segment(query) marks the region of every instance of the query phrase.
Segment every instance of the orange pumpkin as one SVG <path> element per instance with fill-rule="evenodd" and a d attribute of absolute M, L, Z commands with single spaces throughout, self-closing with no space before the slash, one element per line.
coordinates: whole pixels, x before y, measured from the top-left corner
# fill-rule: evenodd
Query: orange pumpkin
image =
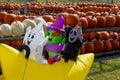
<path fill-rule="evenodd" d="M 12 47 L 17 47 L 17 41 L 14 41 L 13 39 L 12 43 Z"/>
<path fill-rule="evenodd" d="M 110 32 L 110 38 L 115 39 L 119 36 L 117 32 Z"/>
<path fill-rule="evenodd" d="M 105 40 L 110 38 L 110 34 L 106 31 L 101 31 L 103 32 L 97 32 L 97 34 L 98 34 L 100 39 L 103 40 Z"/>
<path fill-rule="evenodd" d="M 105 27 L 106 23 L 106 21 L 105 17 L 101 16 L 96 16 L 97 22 L 97 27 Z"/>
<path fill-rule="evenodd" d="M 16 15 L 14 14 L 6 14 L 4 17 L 4 22 L 8 24 L 11 24 L 15 19 Z"/>
<path fill-rule="evenodd" d="M 105 46 L 103 51 L 107 52 L 105 51 L 111 51 L 112 49 L 112 45 L 110 41 L 110 39 L 106 39 L 108 40 L 104 40 L 104 46 Z"/>
<path fill-rule="evenodd" d="M 94 52 L 98 52 L 96 53 L 101 52 L 102 52 L 104 48 L 104 44 L 103 40 L 100 40 L 99 38 L 95 38 L 97 39 L 92 40 L 92 42 L 94 46 Z"/>
<path fill-rule="evenodd" d="M 4 44 L 6 44 L 10 46 L 12 46 L 12 41 L 8 40 L 10 41 L 5 41 Z"/>
<path fill-rule="evenodd" d="M 114 27 L 116 22 L 116 20 L 115 16 L 111 15 L 107 15 L 109 16 L 105 16 L 106 20 L 106 27 Z"/>
<path fill-rule="evenodd" d="M 79 20 L 79 21 L 81 24 L 83 29 L 89 28 L 88 27 L 88 22 L 86 18 L 87 17 L 81 17 Z"/>
<path fill-rule="evenodd" d="M 85 49 L 85 53 L 93 53 L 94 51 L 94 46 L 92 42 L 84 42 Z"/>
<path fill-rule="evenodd" d="M 75 11 L 75 9 L 73 8 L 67 8 L 65 11 L 70 14 L 73 14 Z"/>
<path fill-rule="evenodd" d="M 84 54 L 85 53 L 85 49 L 84 42 L 82 46 L 80 49 L 80 54 Z"/>
<path fill-rule="evenodd" d="M 21 46 L 23 44 L 23 40 L 17 40 L 17 47 Z"/>
<path fill-rule="evenodd" d="M 72 27 L 76 26 L 78 24 L 79 20 L 79 16 L 76 14 L 68 14 L 68 16 L 66 18 L 66 24 Z"/>
<path fill-rule="evenodd" d="M 92 16 L 87 16 L 86 19 L 87 17 L 88 24 L 88 28 L 96 28 L 97 26 L 97 21 L 96 17 Z"/>
<path fill-rule="evenodd" d="M 120 45 L 118 40 L 116 39 L 112 39 L 111 42 L 112 46 L 112 50 L 116 50 L 120 48 L 119 47 Z"/>
<path fill-rule="evenodd" d="M 118 6 L 115 6 L 111 8 L 111 13 L 115 14 L 120 11 L 119 10 Z"/>
<path fill-rule="evenodd" d="M 0 20 L 3 21 L 4 20 L 4 16 L 8 13 L 4 11 L 3 11 L 1 12 L 0 13 Z"/>
<path fill-rule="evenodd" d="M 43 15 L 42 18 L 47 22 L 54 22 L 55 20 L 52 15 Z"/>
<path fill-rule="evenodd" d="M 115 15 L 116 21 L 115 26 L 120 26 L 120 15 Z"/>

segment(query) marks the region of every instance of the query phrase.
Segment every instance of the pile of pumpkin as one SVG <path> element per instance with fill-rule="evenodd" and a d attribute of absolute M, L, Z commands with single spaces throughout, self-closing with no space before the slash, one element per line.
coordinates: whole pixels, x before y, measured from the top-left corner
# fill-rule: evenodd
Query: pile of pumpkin
<path fill-rule="evenodd" d="M 15 35 L 16 37 L 15 38 L 19 37 L 20 36 L 24 36 L 25 32 L 26 32 L 26 28 L 30 26 L 33 28 L 34 27 L 38 24 L 41 19 L 42 18 L 35 18 L 34 20 L 26 19 L 22 22 L 20 21 L 14 21 L 10 24 L 1 24 L 0 27 L 0 38 L 6 38 L 7 36 L 7 38 L 11 37 L 9 38 L 13 37 L 13 39 Z M 4 41 L 4 43 L 14 47 L 18 47 L 22 44 L 22 40 L 16 40 L 18 39 L 13 40 L 15 39 L 11 40 L 8 40 Z"/>
<path fill-rule="evenodd" d="M 80 51 L 81 54 L 87 53 L 91 53 L 89 52 L 93 53 L 97 53 L 111 51 L 120 49 L 120 33 L 118 32 L 114 32 L 103 31 L 99 32 L 95 32 L 83 33 L 83 38 L 84 36 L 85 41 L 80 49 L 81 53 Z"/>

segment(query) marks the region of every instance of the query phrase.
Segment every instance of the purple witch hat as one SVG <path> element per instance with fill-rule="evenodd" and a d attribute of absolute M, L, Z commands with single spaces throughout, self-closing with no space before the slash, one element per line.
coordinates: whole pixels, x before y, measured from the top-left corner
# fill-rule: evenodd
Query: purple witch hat
<path fill-rule="evenodd" d="M 64 34 L 65 32 L 65 30 L 63 28 L 64 23 L 64 19 L 63 16 L 60 15 L 57 21 L 52 24 L 51 25 L 46 27 L 47 30 L 54 30 L 60 33 Z"/>

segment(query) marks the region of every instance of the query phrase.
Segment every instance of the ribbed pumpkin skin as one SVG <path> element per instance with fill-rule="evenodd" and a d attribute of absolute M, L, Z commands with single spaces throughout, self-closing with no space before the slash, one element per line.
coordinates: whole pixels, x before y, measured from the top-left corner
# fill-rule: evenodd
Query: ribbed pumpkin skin
<path fill-rule="evenodd" d="M 16 36 L 20 36 L 24 34 L 24 26 L 22 22 L 18 21 L 15 21 L 11 23 L 12 31 L 13 35 Z"/>
<path fill-rule="evenodd" d="M 92 41 L 92 42 L 94 46 L 94 52 L 98 52 L 96 53 L 101 52 L 104 50 L 104 44 L 103 40 L 97 39 L 99 40 L 95 39 L 93 40 Z"/>
<path fill-rule="evenodd" d="M 105 27 L 106 23 L 106 18 L 102 16 L 98 16 L 96 17 L 97 21 L 97 27 Z"/>
<path fill-rule="evenodd" d="M 66 18 L 66 24 L 72 27 L 76 26 L 78 24 L 79 20 L 79 16 L 76 14 L 69 14 Z"/>
<path fill-rule="evenodd" d="M 4 11 L 3 11 L 1 12 L 0 13 L 0 20 L 3 21 L 4 20 L 4 16 L 8 13 Z"/>
<path fill-rule="evenodd" d="M 111 51 L 112 49 L 112 45 L 110 41 L 110 39 L 106 39 L 108 40 L 104 40 L 104 46 L 105 46 L 103 51 L 107 52 L 105 51 Z"/>
<path fill-rule="evenodd" d="M 112 46 L 112 50 L 117 50 L 119 48 L 119 44 L 120 45 L 118 40 L 116 39 L 112 39 L 111 42 Z"/>
<path fill-rule="evenodd" d="M 15 19 L 16 15 L 14 14 L 6 14 L 4 17 L 4 22 L 7 24 L 11 24 Z"/>
<path fill-rule="evenodd" d="M 86 19 L 87 17 L 88 24 L 88 28 L 96 28 L 97 26 L 97 21 L 96 17 L 92 16 L 87 16 Z"/>
<path fill-rule="evenodd" d="M 81 24 L 83 29 L 89 28 L 88 27 L 88 22 L 86 18 L 85 17 L 81 17 L 79 20 L 79 21 Z"/>
<path fill-rule="evenodd" d="M 0 35 L 4 37 L 7 36 L 12 36 L 12 29 L 10 25 L 8 24 L 3 24 L 1 25 L 0 26 Z"/>
<path fill-rule="evenodd" d="M 106 19 L 106 27 L 114 27 L 116 22 L 116 20 L 115 16 L 109 15 L 105 17 Z"/>
<path fill-rule="evenodd" d="M 52 17 L 54 16 L 48 15 L 43 15 L 42 18 L 47 22 L 54 22 L 56 20 Z"/>
<path fill-rule="evenodd" d="M 117 15 L 115 16 L 116 20 L 115 26 L 120 26 L 120 15 Z"/>
<path fill-rule="evenodd" d="M 85 53 L 93 53 L 94 51 L 94 46 L 92 42 L 86 42 L 84 43 L 85 49 Z"/>

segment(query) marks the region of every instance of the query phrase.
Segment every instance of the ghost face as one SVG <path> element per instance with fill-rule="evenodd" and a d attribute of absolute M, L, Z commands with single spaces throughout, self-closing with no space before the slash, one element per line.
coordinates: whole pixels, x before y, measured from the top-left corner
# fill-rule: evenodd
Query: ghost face
<path fill-rule="evenodd" d="M 27 44 L 30 45 L 30 44 L 35 37 L 36 35 L 36 33 L 30 33 L 27 38 Z"/>
<path fill-rule="evenodd" d="M 63 38 L 63 35 L 60 33 L 56 31 L 51 30 L 47 30 L 49 31 L 45 34 L 50 37 L 48 39 L 48 44 L 56 44 L 61 42 Z"/>
<path fill-rule="evenodd" d="M 69 36 L 68 41 L 71 43 L 75 43 L 73 42 L 77 41 L 78 37 L 77 33 L 75 29 L 72 29 L 69 34 Z"/>

